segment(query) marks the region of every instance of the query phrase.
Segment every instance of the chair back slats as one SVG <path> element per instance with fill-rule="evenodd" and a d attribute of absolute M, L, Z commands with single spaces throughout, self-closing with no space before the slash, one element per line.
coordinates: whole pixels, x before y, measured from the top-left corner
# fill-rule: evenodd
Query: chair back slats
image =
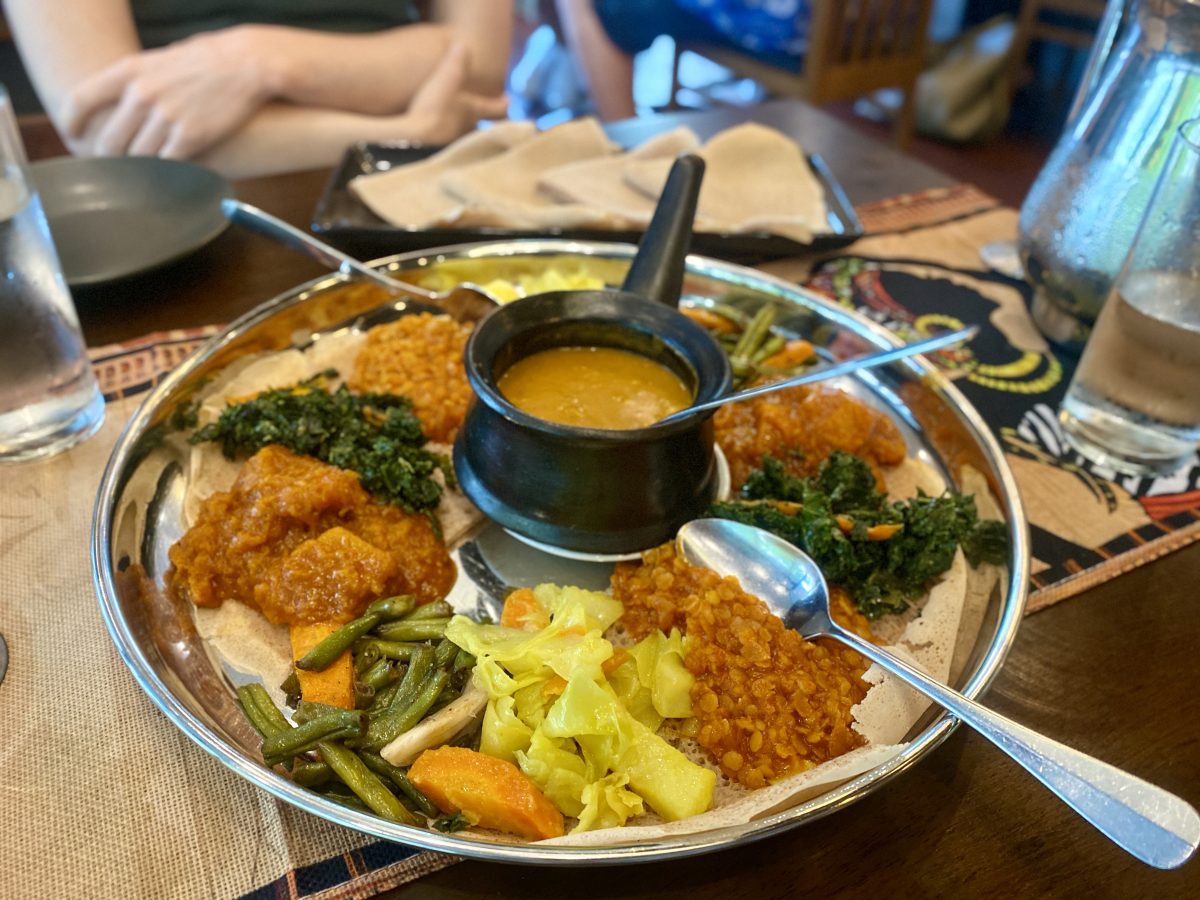
<path fill-rule="evenodd" d="M 818 102 L 850 99 L 880 88 L 909 82 L 924 67 L 925 35 L 932 0 L 814 0 L 810 34 L 807 73 L 812 82 L 811 97 Z"/>
<path fill-rule="evenodd" d="M 691 48 L 744 76 L 754 78 L 774 93 L 799 96 L 817 104 L 857 99 L 884 88 L 900 88 L 904 99 L 896 119 L 896 142 L 903 148 L 912 137 L 914 119 L 913 98 L 916 79 L 924 67 L 927 25 L 933 0 L 811 0 L 808 25 L 808 44 L 800 74 L 758 59 L 751 53 L 706 45 Z M 677 41 L 677 61 L 681 47 Z"/>
<path fill-rule="evenodd" d="M 865 58 L 868 45 L 868 36 L 871 32 L 876 30 L 879 23 L 876 17 L 877 8 L 882 4 L 876 0 L 859 0 L 855 5 L 855 16 L 853 20 L 853 33 L 844 57 L 844 62 L 851 62 L 861 60 Z"/>
<path fill-rule="evenodd" d="M 835 64 L 849 64 L 872 61 L 882 58 L 911 55 L 922 42 L 923 24 L 928 21 L 928 3 L 921 0 L 848 0 L 844 3 L 828 2 L 816 4 L 832 7 L 830 15 L 821 22 L 827 29 L 817 34 L 815 17 L 811 41 L 815 44 L 818 40 L 833 48 L 828 60 Z"/>

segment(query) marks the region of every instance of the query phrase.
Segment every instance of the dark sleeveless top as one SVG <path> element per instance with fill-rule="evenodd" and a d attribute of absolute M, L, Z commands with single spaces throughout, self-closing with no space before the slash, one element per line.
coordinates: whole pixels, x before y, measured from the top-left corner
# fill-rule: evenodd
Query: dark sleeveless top
<path fill-rule="evenodd" d="M 131 0 L 131 9 L 144 48 L 160 47 L 197 33 L 248 23 L 285 25 L 328 31 L 359 33 L 376 31 L 412 23 L 418 18 L 414 3 L 403 0 Z"/>

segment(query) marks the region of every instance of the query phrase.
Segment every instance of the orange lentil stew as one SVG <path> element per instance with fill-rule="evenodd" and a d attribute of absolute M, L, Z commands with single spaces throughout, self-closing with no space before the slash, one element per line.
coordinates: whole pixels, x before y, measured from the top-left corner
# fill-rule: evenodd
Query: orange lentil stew
<path fill-rule="evenodd" d="M 401 395 L 410 399 L 425 434 L 432 441 L 451 443 L 464 418 L 471 394 L 463 363 L 464 348 L 472 329 L 470 325 L 457 322 L 448 316 L 422 313 L 408 316 L 370 330 L 347 383 L 351 390 L 361 393 L 381 393 Z"/>
<path fill-rule="evenodd" d="M 908 455 L 903 438 L 892 420 L 848 394 L 834 388 L 802 386 L 783 390 L 758 398 L 722 407 L 714 417 L 715 437 L 730 466 L 734 492 L 738 490 L 752 471 L 760 467 L 764 456 L 773 456 L 782 461 L 788 475 L 811 476 L 833 451 L 839 450 L 862 457 L 875 469 L 878 486 L 884 486 L 878 467 L 900 464 Z"/>
<path fill-rule="evenodd" d="M 688 638 L 684 664 L 696 679 L 691 695 L 697 723 L 696 740 L 712 757 L 727 777 L 748 788 L 757 788 L 810 768 L 863 744 L 862 738 L 851 729 L 851 708 L 865 697 L 867 686 L 860 678 L 869 665 L 862 656 L 830 640 L 809 641 L 789 629 L 759 600 L 741 590 L 736 580 L 687 564 L 669 544 L 647 551 L 640 562 L 619 564 L 612 579 L 613 596 L 626 607 L 622 622 L 633 637 L 639 639 L 655 629 L 679 628 Z M 870 640 L 869 626 L 845 591 L 832 590 L 833 616 L 842 624 Z"/>

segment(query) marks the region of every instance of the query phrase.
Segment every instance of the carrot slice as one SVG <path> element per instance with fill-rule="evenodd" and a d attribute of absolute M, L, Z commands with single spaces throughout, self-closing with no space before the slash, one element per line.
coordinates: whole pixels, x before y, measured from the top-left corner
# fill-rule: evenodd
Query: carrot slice
<path fill-rule="evenodd" d="M 506 597 L 499 622 L 503 626 L 533 632 L 539 631 L 549 625 L 549 613 L 537 600 L 532 590 L 528 588 L 520 588 L 513 591 Z"/>
<path fill-rule="evenodd" d="M 562 814 L 532 780 L 511 763 L 467 748 L 446 746 L 424 751 L 409 768 L 408 779 L 445 813 L 461 812 L 479 825 L 534 840 L 560 836 L 565 832 Z"/>
<path fill-rule="evenodd" d="M 309 671 L 295 669 L 300 685 L 302 699 L 349 709 L 355 708 L 354 673 L 351 651 L 347 650 L 328 667 L 320 671 Z M 339 629 L 341 625 L 332 621 L 310 624 L 295 624 L 290 626 L 289 633 L 294 661 L 299 660 L 323 639 Z"/>

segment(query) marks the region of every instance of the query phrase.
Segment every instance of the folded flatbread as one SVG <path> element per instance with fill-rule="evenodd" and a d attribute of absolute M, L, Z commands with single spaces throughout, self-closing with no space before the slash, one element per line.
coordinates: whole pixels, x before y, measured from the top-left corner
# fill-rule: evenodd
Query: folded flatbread
<path fill-rule="evenodd" d="M 474 164 L 499 155 L 536 134 L 536 126 L 529 122 L 505 121 L 486 129 L 469 133 L 428 158 L 381 172 L 355 177 L 349 183 L 349 188 L 363 203 L 384 221 L 404 227 L 421 228 L 457 225 L 465 212 L 465 203 L 440 189 L 439 179 L 443 173 Z"/>
<path fill-rule="evenodd" d="M 557 203 L 537 186 L 540 176 L 548 169 L 574 161 L 611 156 L 618 149 L 607 137 L 595 119 L 583 117 L 549 129 L 498 156 L 443 174 L 440 183 L 442 189 L 466 207 L 465 221 L 478 225 L 491 224 L 523 229 L 594 227 L 611 227 L 614 217 L 607 212 L 579 203 Z"/>
<path fill-rule="evenodd" d="M 813 234 L 828 230 L 827 215 L 822 189 L 806 159 L 803 149 L 789 137 L 771 128 L 752 123 L 734 127 L 718 133 L 700 149 L 699 154 L 707 164 L 697 208 L 698 228 L 707 231 L 736 232 L 765 231 L 782 235 L 803 243 L 811 242 Z M 671 159 L 655 158 L 629 162 L 624 176 L 630 185 L 647 197 L 656 197 L 660 194 L 670 168 Z"/>
<path fill-rule="evenodd" d="M 632 187 L 625 179 L 625 170 L 631 162 L 647 159 L 672 160 L 680 154 L 698 150 L 701 142 L 690 128 L 681 127 L 651 139 L 625 154 L 583 160 L 558 166 L 543 173 L 538 180 L 538 187 L 558 202 L 582 204 L 610 214 L 627 227 L 645 227 L 649 222 L 655 207 L 656 197 L 649 196 Z"/>

